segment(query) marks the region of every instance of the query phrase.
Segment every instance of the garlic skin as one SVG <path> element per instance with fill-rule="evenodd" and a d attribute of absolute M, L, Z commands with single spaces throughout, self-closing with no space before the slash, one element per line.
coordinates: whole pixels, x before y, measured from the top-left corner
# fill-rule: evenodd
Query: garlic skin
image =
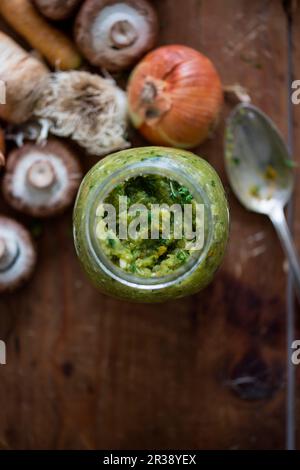
<path fill-rule="evenodd" d="M 7 162 L 7 170 L 3 179 L 3 191 L 5 198 L 10 205 L 16 209 L 35 217 L 46 217 L 55 215 L 60 213 L 68 207 L 74 199 L 82 177 L 82 173 L 78 161 L 64 144 L 54 139 L 50 139 L 46 145 L 25 144 L 23 147 L 12 152 L 9 156 Z"/>
<path fill-rule="evenodd" d="M 128 119 L 127 102 L 126 94 L 110 79 L 105 79 L 97 75 L 86 72 L 71 71 L 73 72 L 60 72 L 51 74 L 45 79 L 40 97 L 34 111 L 34 117 L 49 121 L 49 131 L 56 136 L 69 137 L 92 154 L 100 156 L 110 153 L 115 150 L 127 148 L 129 144 L 125 137 Z"/>
<path fill-rule="evenodd" d="M 14 125 L 20 125 L 26 123 L 25 128 L 29 129 L 27 123 L 31 119 L 30 129 L 34 124 L 42 123 L 42 139 L 47 140 L 48 131 L 57 136 L 68 137 L 72 139 L 92 154 L 101 156 L 116 150 L 126 148 L 130 145 L 126 139 L 128 120 L 127 96 L 115 83 L 112 79 L 105 79 L 95 74 L 77 71 L 50 73 L 44 65 L 25 51 L 6 35 L 0 31 L 0 79 L 6 83 L 6 105 L 0 105 L 0 118 Z M 18 145 L 22 140 L 22 129 L 18 134 Z"/>
<path fill-rule="evenodd" d="M 0 293 L 12 291 L 19 287 L 32 275 L 36 262 L 36 253 L 30 234 L 23 226 L 11 219 L 6 217 L 0 216 Z"/>
<path fill-rule="evenodd" d="M 14 124 L 19 124 L 24 122 L 29 119 L 39 95 L 39 86 L 42 80 L 48 73 L 47 67 L 41 62 L 22 49 L 17 43 L 4 33 L 0 31 L 0 79 L 6 84 L 6 104 L 0 104 L 0 118 Z"/>
<path fill-rule="evenodd" d="M 156 41 L 158 30 L 158 22 L 156 14 L 151 4 L 145 0 L 86 0 L 81 9 L 76 20 L 75 31 L 75 37 L 77 45 L 83 54 L 92 64 L 103 68 L 111 72 L 123 70 L 134 64 L 141 56 L 154 47 Z"/>

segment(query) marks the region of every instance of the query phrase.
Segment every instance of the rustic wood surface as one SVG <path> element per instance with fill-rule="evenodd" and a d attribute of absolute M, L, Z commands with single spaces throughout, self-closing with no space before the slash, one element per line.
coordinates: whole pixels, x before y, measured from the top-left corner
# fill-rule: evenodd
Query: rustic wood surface
<path fill-rule="evenodd" d="M 294 197 L 294 210 L 293 225 L 296 244 L 299 254 L 300 246 L 300 224 L 299 220 L 300 202 L 300 176 L 299 172 L 300 152 L 300 105 L 292 105 L 293 117 L 293 137 L 294 155 L 298 165 L 298 170 L 296 173 L 296 179 Z M 298 4 L 298 8 L 291 11 L 292 17 L 292 52 L 293 74 L 293 79 L 299 79 L 300 75 L 300 9 Z M 297 449 L 300 449 L 300 435 L 299 431 L 300 427 L 300 416 L 299 409 L 300 403 L 300 367 L 298 366 L 295 371 L 296 379 L 296 445 Z M 300 307 L 296 303 L 295 318 L 295 323 L 296 327 L 295 338 L 300 340 Z"/>
<path fill-rule="evenodd" d="M 99 294 L 89 283 L 82 272 L 74 252 L 71 229 L 71 211 L 64 216 L 41 224 L 41 233 L 37 240 L 39 255 L 38 268 L 31 283 L 15 294 L 2 297 L 0 301 L 0 338 L 7 342 L 7 365 L 0 367 L 0 444 L 5 448 L 45 449 L 146 448 L 253 449 L 285 447 L 286 349 L 286 272 L 279 242 L 268 220 L 243 209 L 232 195 L 224 172 L 223 155 L 224 119 L 234 104 L 227 101 L 219 128 L 212 139 L 197 149 L 219 172 L 227 191 L 231 208 L 231 236 L 225 260 L 213 283 L 203 292 L 188 298 L 155 306 L 126 303 Z M 287 136 L 288 103 L 287 68 L 288 57 L 287 22 L 281 1 L 213 0 L 154 0 L 161 21 L 160 44 L 183 43 L 202 51 L 214 61 L 225 85 L 240 83 L 248 89 L 253 101 L 273 118 L 283 134 Z M 2 212 L 16 216 L 37 232 L 37 222 L 18 216 L 1 203 Z M 299 154 L 300 111 L 295 111 L 295 145 Z M 295 54 L 300 57 L 299 28 L 295 37 Z M 299 209 L 300 194 L 297 190 L 296 197 L 295 218 Z M 146 144 L 140 137 L 134 136 L 134 145 Z M 89 158 L 84 163 L 86 170 L 95 159 Z M 300 227 L 295 228 L 300 250 Z"/>

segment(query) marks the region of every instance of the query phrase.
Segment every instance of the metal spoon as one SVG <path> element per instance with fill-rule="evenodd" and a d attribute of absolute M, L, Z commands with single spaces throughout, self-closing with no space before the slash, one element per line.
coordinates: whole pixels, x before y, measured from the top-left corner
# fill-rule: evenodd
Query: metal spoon
<path fill-rule="evenodd" d="M 274 124 L 264 113 L 254 106 L 249 104 L 240 104 L 233 111 L 228 120 L 225 138 L 225 159 L 227 172 L 233 191 L 241 203 L 249 210 L 266 215 L 270 218 L 277 232 L 293 272 L 295 289 L 300 300 L 300 266 L 290 232 L 284 214 L 284 207 L 290 198 L 293 188 L 294 178 L 291 159 L 283 139 Z"/>

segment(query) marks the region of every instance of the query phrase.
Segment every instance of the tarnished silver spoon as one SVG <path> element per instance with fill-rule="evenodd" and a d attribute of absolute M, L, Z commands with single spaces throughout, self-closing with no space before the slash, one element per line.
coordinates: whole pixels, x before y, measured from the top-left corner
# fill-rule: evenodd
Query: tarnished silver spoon
<path fill-rule="evenodd" d="M 241 203 L 249 210 L 266 215 L 270 218 L 275 227 L 293 272 L 295 287 L 298 296 L 300 300 L 300 266 L 290 232 L 284 214 L 284 207 L 290 198 L 293 188 L 294 179 L 292 162 L 283 139 L 274 124 L 264 113 L 254 106 L 249 104 L 240 104 L 232 112 L 227 122 L 225 138 L 225 159 L 227 172 L 233 191 Z"/>

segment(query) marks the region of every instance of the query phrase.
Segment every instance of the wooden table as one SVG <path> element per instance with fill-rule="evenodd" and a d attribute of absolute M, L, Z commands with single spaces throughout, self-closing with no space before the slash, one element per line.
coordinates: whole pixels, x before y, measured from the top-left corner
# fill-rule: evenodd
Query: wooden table
<path fill-rule="evenodd" d="M 0 337 L 7 342 L 7 366 L 0 366 L 0 439 L 3 447 L 33 449 L 102 449 L 156 448 L 243 449 L 286 448 L 286 398 L 287 382 L 286 333 L 287 315 L 293 315 L 291 288 L 287 297 L 287 269 L 278 240 L 269 222 L 262 216 L 249 213 L 241 207 L 232 194 L 224 172 L 223 151 L 224 119 L 233 105 L 227 102 L 221 123 L 214 137 L 196 150 L 218 170 L 226 189 L 231 207 L 231 235 L 226 258 L 213 283 L 203 292 L 188 298 L 159 305 L 139 305 L 118 301 L 100 294 L 87 281 L 75 256 L 71 231 L 71 211 L 62 217 L 42 223 L 42 232 L 37 241 L 39 252 L 38 268 L 31 283 L 19 292 L 0 298 Z M 293 65 L 295 78 L 300 78 L 300 7 L 292 13 L 292 30 L 288 26 L 287 15 L 280 0 L 155 0 L 161 23 L 160 44 L 182 43 L 202 51 L 214 61 L 225 85 L 239 83 L 248 89 L 253 101 L 273 118 L 286 138 L 290 121 L 295 158 L 300 152 L 300 106 L 290 105 L 289 60 Z M 300 223 L 296 220 L 300 210 L 300 191 L 298 187 L 295 192 L 293 223 L 297 245 L 300 251 Z M 140 137 L 134 136 L 134 145 L 146 144 Z M 96 160 L 88 157 L 84 163 L 86 169 Z M 300 367 L 296 370 L 299 402 Z M 3 213 L 16 215 L 2 203 Z M 32 226 L 32 221 L 22 217 L 27 226 Z M 300 449 L 300 432 L 295 443 Z M 294 411 L 298 425 L 300 416 Z"/>

